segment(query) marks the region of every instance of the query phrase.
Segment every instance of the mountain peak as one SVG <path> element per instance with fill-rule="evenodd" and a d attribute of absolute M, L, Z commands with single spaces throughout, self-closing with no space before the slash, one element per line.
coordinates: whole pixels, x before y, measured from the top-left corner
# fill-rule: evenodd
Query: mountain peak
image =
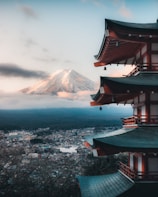
<path fill-rule="evenodd" d="M 70 69 L 66 68 L 67 69 L 60 69 L 51 74 L 51 75 L 55 75 L 61 73 L 69 73 L 73 71 L 74 70 Z"/>
<path fill-rule="evenodd" d="M 86 77 L 71 69 L 61 69 L 59 70 L 58 70 L 49 76 L 47 79 L 43 80 L 31 87 L 26 88 L 22 90 L 23 93 L 32 94 L 52 94 L 57 95 L 58 93 L 59 92 L 76 93 L 80 91 L 93 91 L 95 86 L 95 83 Z"/>

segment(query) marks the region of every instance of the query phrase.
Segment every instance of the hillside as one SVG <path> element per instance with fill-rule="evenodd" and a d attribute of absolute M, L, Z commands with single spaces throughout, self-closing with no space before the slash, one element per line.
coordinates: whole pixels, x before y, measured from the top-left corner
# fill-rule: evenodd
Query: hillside
<path fill-rule="evenodd" d="M 90 108 L 57 108 L 47 109 L 13 110 L 0 110 L 0 118 L 1 120 L 0 125 L 0 129 L 4 130 L 21 129 L 30 129 L 50 127 L 52 129 L 71 129 L 75 128 L 98 127 L 103 127 L 108 126 L 121 125 L 121 118 L 131 115 L 131 110 L 122 110 L 115 108 L 105 108 L 105 109 L 101 111 L 97 108 L 93 108 L 89 107 Z"/>

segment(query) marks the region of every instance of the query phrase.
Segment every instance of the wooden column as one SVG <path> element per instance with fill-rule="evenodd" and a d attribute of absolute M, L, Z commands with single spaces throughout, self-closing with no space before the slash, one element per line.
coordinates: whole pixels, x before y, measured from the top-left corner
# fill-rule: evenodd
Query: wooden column
<path fill-rule="evenodd" d="M 150 118 L 151 120 L 150 116 L 151 112 L 150 114 L 150 92 L 146 92 L 145 95 L 145 97 L 146 101 L 145 99 L 146 112 L 145 111 L 146 115 L 146 119 L 147 123 L 150 123 Z"/>
<path fill-rule="evenodd" d="M 147 64 L 148 70 L 151 70 L 152 68 L 151 53 L 151 44 L 149 41 L 147 44 Z"/>

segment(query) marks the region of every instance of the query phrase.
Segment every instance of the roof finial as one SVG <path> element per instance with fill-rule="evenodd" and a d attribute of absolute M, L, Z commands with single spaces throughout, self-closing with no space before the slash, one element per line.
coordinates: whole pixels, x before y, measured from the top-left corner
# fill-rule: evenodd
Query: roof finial
<path fill-rule="evenodd" d="M 156 22 L 158 23 L 158 17 Z"/>

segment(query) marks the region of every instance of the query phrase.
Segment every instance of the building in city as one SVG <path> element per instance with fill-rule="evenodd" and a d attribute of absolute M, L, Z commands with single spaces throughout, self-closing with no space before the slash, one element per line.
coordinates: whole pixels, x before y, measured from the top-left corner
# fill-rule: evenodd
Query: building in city
<path fill-rule="evenodd" d="M 98 61 L 94 64 L 96 67 L 103 66 L 106 73 L 107 66 L 113 66 L 113 64 L 122 65 L 133 65 L 133 69 L 128 75 L 120 77 L 100 77 L 100 88 L 96 94 L 92 96 L 91 106 L 100 106 L 113 103 L 120 104 L 130 104 L 133 109 L 133 116 L 122 119 L 122 128 L 99 137 L 93 135 L 91 140 L 87 140 L 86 144 L 92 147 L 95 156 L 102 156 L 113 155 L 123 153 L 127 153 L 128 157 L 128 163 L 120 163 L 118 172 L 100 176 L 79 176 L 78 179 L 80 186 L 82 197 L 87 197 L 106 196 L 110 197 L 121 196 L 148 196 L 158 196 L 158 20 L 154 23 L 145 24 L 131 23 L 105 19 L 105 34 L 99 52 L 95 57 Z"/>

